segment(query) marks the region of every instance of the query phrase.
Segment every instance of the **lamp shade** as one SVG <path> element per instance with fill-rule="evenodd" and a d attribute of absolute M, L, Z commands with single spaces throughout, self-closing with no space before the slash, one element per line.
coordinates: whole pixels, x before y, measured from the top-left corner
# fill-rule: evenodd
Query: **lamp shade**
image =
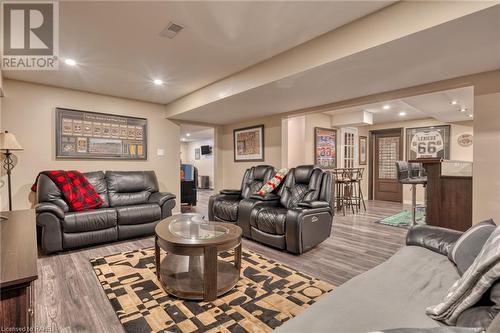
<path fill-rule="evenodd" d="M 4 131 L 6 132 L 0 133 L 0 150 L 5 150 L 18 151 L 23 150 L 22 146 L 20 145 L 14 135 L 14 134 L 8 132 L 8 131 Z"/>

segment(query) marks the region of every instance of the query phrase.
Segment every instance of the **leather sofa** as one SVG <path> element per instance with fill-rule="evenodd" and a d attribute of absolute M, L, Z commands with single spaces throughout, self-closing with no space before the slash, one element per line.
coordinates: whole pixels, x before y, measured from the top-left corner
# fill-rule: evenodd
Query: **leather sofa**
<path fill-rule="evenodd" d="M 243 236 L 261 243 L 296 254 L 302 254 L 324 241 L 330 236 L 333 216 L 333 179 L 331 174 L 311 165 L 307 165 L 290 169 L 283 182 L 276 192 L 265 196 L 253 195 L 248 199 L 242 200 L 239 205 L 240 215 L 237 224 L 243 229 Z"/>
<path fill-rule="evenodd" d="M 263 196 L 254 194 L 263 184 L 266 178 L 271 178 L 274 173 L 274 168 L 269 166 L 259 166 L 247 170 L 243 179 L 241 191 L 227 190 L 222 190 L 220 194 L 211 197 L 209 203 L 209 219 L 234 223 L 241 227 L 243 236 L 261 243 L 296 254 L 300 254 L 307 251 L 322 242 L 330 236 L 333 216 L 333 176 L 311 165 L 307 165 L 291 169 L 280 186 L 273 193 Z"/>
<path fill-rule="evenodd" d="M 48 176 L 41 174 L 38 180 L 37 187 L 36 223 L 42 250 L 46 253 L 50 253 L 92 245 L 154 234 L 156 224 L 161 220 L 171 215 L 175 204 L 175 195 L 167 192 L 159 192 L 158 182 L 155 173 L 151 171 L 97 171 L 84 174 L 97 191 L 104 202 L 102 206 L 97 209 L 78 212 L 70 211 L 58 187 Z"/>
<path fill-rule="evenodd" d="M 274 167 L 267 165 L 259 165 L 248 169 L 245 171 L 240 188 L 236 190 L 230 189 L 221 190 L 219 194 L 213 195 L 209 198 L 209 203 L 208 212 L 210 221 L 218 221 L 236 224 L 238 220 L 239 214 L 238 215 L 240 201 L 248 198 L 258 190 L 269 180 L 274 176 L 275 172 Z"/>
<path fill-rule="evenodd" d="M 331 293 L 322 297 L 318 301 L 296 318 L 288 321 L 276 329 L 275 333 L 330 332 L 361 333 L 371 332 L 404 333 L 480 333 L 487 329 L 487 333 L 500 332 L 500 314 L 490 323 L 495 314 L 490 311 L 495 305 L 485 306 L 478 304 L 462 313 L 457 322 L 457 326 L 446 326 L 442 323 L 434 320 L 424 313 L 427 307 L 440 303 L 450 287 L 461 277 L 457 268 L 448 258 L 448 253 L 462 233 L 457 231 L 431 226 L 422 225 L 411 228 L 407 236 L 406 245 L 386 261 L 378 266 L 355 277 L 338 287 Z"/>

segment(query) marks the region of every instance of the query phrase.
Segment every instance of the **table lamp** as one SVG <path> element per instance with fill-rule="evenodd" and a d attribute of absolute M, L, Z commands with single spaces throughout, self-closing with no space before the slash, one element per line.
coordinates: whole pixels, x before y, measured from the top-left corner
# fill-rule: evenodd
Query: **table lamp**
<path fill-rule="evenodd" d="M 23 150 L 22 146 L 18 142 L 13 134 L 7 131 L 2 132 L 4 133 L 0 133 L 0 150 L 5 156 L 3 163 L 3 168 L 7 171 L 8 188 L 9 210 L 10 212 L 12 209 L 11 186 L 11 172 L 15 165 L 11 155 L 12 155 L 12 151 L 19 151 Z"/>

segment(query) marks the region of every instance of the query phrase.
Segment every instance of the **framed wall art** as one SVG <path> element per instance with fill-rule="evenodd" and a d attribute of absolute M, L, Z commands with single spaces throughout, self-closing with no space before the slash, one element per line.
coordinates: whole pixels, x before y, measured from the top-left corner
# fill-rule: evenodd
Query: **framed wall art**
<path fill-rule="evenodd" d="M 259 125 L 257 126 L 247 127 L 233 130 L 233 139 L 234 161 L 237 162 L 260 161 L 264 161 L 264 125 Z"/>
<path fill-rule="evenodd" d="M 67 159 L 106 159 L 129 160 L 147 160 L 147 120 L 143 118 L 139 118 L 92 112 L 60 108 L 56 108 L 56 158 Z"/>
<path fill-rule="evenodd" d="M 365 136 L 359 136 L 359 165 L 366 165 L 367 163 L 367 137 Z"/>
<path fill-rule="evenodd" d="M 337 163 L 337 154 L 336 147 L 337 139 L 336 130 L 331 129 L 316 127 L 314 129 L 314 148 L 315 164 L 324 169 L 332 169 L 336 167 Z"/>
<path fill-rule="evenodd" d="M 469 133 L 466 133 L 459 135 L 457 139 L 457 143 L 462 147 L 468 147 L 472 146 L 473 142 L 473 135 Z"/>
<path fill-rule="evenodd" d="M 450 125 L 444 125 L 440 126 L 434 126 L 414 128 L 406 128 L 406 160 L 413 160 L 419 158 L 437 158 L 450 159 Z"/>

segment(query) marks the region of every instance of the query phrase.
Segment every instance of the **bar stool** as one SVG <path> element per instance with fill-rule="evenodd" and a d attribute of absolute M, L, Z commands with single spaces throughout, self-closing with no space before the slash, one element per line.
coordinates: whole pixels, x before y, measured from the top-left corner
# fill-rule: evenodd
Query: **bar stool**
<path fill-rule="evenodd" d="M 409 163 L 406 161 L 396 161 L 397 177 L 398 182 L 402 184 L 408 184 L 412 186 L 412 226 L 416 225 L 416 185 L 424 185 L 424 188 L 427 183 L 427 177 L 423 175 L 423 167 L 418 163 Z"/>

